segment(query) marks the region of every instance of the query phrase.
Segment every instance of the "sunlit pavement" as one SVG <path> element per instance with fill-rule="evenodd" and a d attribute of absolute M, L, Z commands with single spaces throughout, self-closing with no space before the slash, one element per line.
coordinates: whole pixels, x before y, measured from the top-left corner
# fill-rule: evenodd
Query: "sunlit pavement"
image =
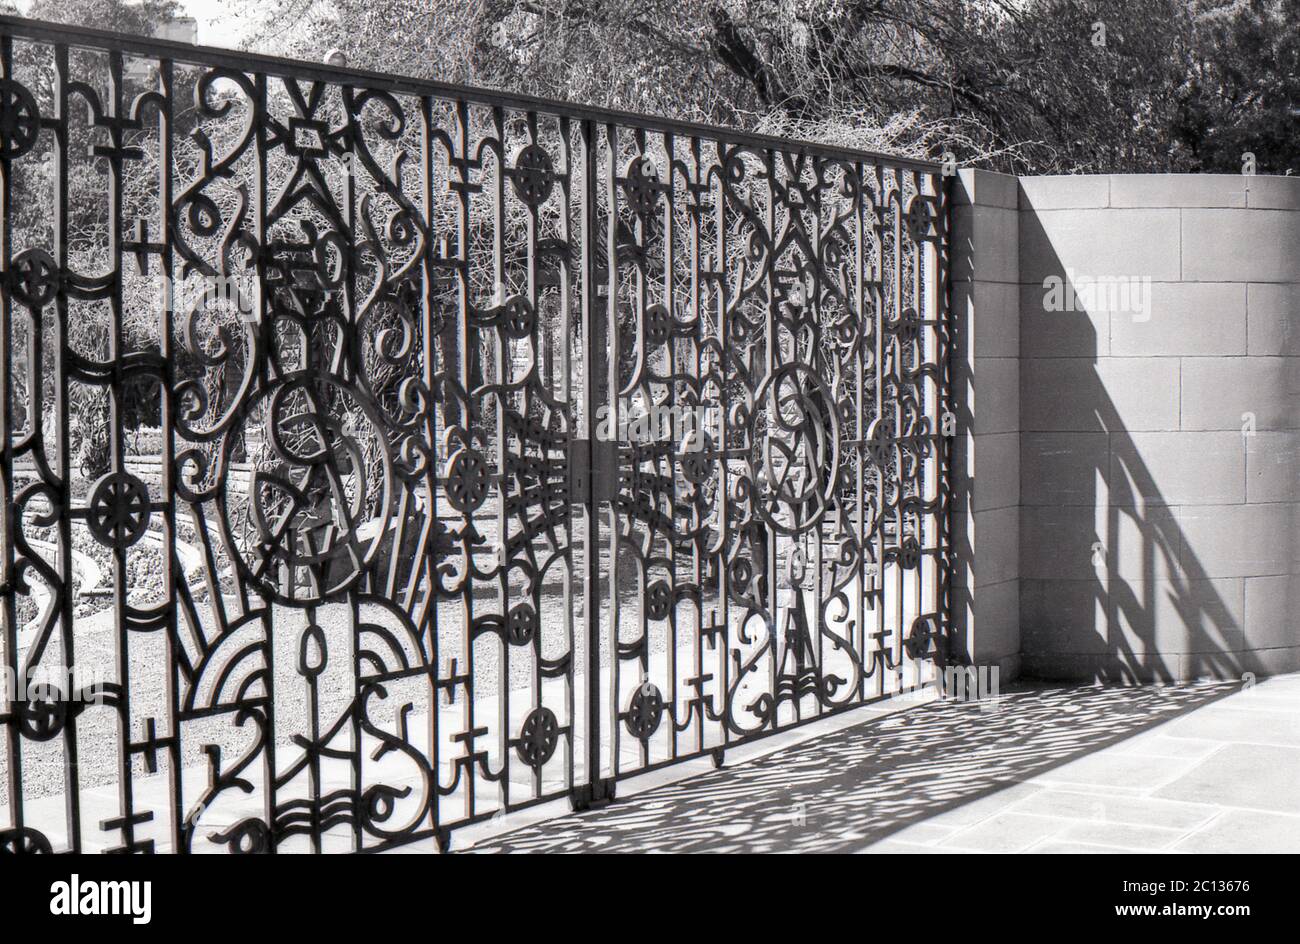
<path fill-rule="evenodd" d="M 954 852 L 1298 852 L 1300 842 L 1300 674 L 1249 683 L 1202 683 L 1176 686 L 1023 688 L 1005 693 L 995 704 L 936 702 L 873 718 L 770 754 L 628 797 L 602 809 L 553 819 L 476 843 L 473 851 Z"/>

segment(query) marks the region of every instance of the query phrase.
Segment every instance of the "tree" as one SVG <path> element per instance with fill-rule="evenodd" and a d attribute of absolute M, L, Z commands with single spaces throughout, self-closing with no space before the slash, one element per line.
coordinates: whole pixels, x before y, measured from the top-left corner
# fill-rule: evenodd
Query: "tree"
<path fill-rule="evenodd" d="M 1196 26 L 1198 55 L 1191 68 L 1179 100 L 1180 110 L 1175 128 L 1176 141 L 1185 152 L 1184 166 L 1191 170 L 1239 172 L 1247 153 L 1254 155 L 1259 173 L 1285 174 L 1300 172 L 1300 0 L 1239 0 L 1233 3 L 1209 5 L 1197 13 Z"/>
<path fill-rule="evenodd" d="M 424 0 L 335 0 L 321 5 L 285 0 L 268 14 L 282 50 L 316 59 L 337 45 L 357 66 L 622 108 L 818 137 L 852 145 L 936 156 L 949 149 L 966 162 L 1020 172 L 1238 171 L 1243 150 L 1255 150 L 1261 167 L 1280 174 L 1295 160 L 1297 83 L 1297 0 L 1038 0 L 1026 3 L 996 0 L 735 0 L 685 4 L 671 0 Z"/>

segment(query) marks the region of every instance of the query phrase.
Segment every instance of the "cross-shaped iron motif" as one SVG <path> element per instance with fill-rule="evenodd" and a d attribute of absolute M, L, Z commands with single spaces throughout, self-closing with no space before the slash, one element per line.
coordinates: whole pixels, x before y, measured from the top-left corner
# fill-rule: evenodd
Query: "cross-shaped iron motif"
<path fill-rule="evenodd" d="M 123 145 L 123 139 L 125 131 L 139 131 L 142 127 L 142 123 L 139 119 L 110 114 L 111 115 L 97 115 L 94 123 L 95 127 L 102 128 L 108 131 L 111 143 L 106 145 L 92 144 L 89 149 L 90 156 L 106 158 L 115 165 L 120 167 L 121 162 L 125 160 L 142 160 L 145 155 L 143 148 Z"/>
<path fill-rule="evenodd" d="M 144 755 L 146 767 L 150 774 L 158 772 L 157 753 L 160 748 L 169 748 L 175 744 L 175 740 L 173 736 L 158 737 L 156 733 L 156 718 L 150 717 L 144 721 L 145 733 L 145 740 L 140 742 L 132 742 L 127 746 L 130 753 Z"/>
<path fill-rule="evenodd" d="M 893 655 L 892 648 L 887 644 L 894 634 L 892 629 L 886 628 L 868 635 L 876 642 L 876 647 L 871 654 L 876 665 L 882 665 L 888 669 L 893 669 L 898 662 Z"/>
<path fill-rule="evenodd" d="M 122 846 L 106 850 L 110 854 L 154 853 L 154 843 L 153 839 L 141 841 L 135 838 L 135 828 L 154 819 L 153 811 L 130 813 L 118 817 L 102 820 L 98 826 L 102 832 L 121 831 L 125 840 Z"/>
<path fill-rule="evenodd" d="M 458 780 L 463 772 L 468 772 L 470 784 L 474 783 L 472 769 L 476 764 L 484 775 L 490 777 L 491 773 L 488 767 L 489 753 L 484 750 L 475 750 L 475 743 L 477 738 L 486 736 L 489 732 L 487 727 L 479 727 L 451 735 L 451 740 L 455 743 L 464 745 L 465 755 L 454 758 L 452 762 Z"/>
<path fill-rule="evenodd" d="M 698 696 L 704 696 L 704 685 L 715 678 L 714 674 L 710 673 L 702 673 L 702 674 L 684 679 L 683 684 L 695 690 Z"/>
<path fill-rule="evenodd" d="M 149 259 L 150 255 L 160 255 L 166 252 L 168 245 L 164 242 L 150 242 L 148 238 L 149 226 L 148 221 L 143 218 L 136 218 L 133 231 L 135 237 L 131 240 L 124 240 L 121 244 L 122 252 L 135 255 L 137 270 L 142 276 L 148 274 L 150 263 Z"/>
<path fill-rule="evenodd" d="M 447 677 L 439 679 L 434 679 L 433 683 L 436 689 L 443 689 L 447 695 L 445 704 L 450 705 L 455 703 L 457 687 L 468 686 L 470 679 L 470 673 L 458 674 L 459 663 L 457 658 L 453 657 L 449 659 Z"/>
<path fill-rule="evenodd" d="M 714 673 L 702 673 L 698 675 L 683 679 L 683 684 L 689 689 L 694 690 L 694 695 L 686 702 L 686 717 L 683 725 L 688 724 L 692 716 L 697 714 L 701 723 L 710 718 L 716 718 L 713 708 L 713 701 L 711 696 L 705 692 L 705 685 L 715 679 Z"/>

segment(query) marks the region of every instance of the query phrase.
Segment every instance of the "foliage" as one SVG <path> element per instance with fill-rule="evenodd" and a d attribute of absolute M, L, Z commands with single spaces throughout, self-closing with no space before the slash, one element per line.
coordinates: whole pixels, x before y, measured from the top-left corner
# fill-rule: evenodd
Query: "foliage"
<path fill-rule="evenodd" d="M 1260 173 L 1293 172 L 1300 133 L 1300 0 L 927 0 L 530 0 L 280 0 L 256 5 L 266 19 L 252 46 L 316 60 L 341 47 L 353 66 L 751 128 L 770 133 L 910 156 L 953 154 L 964 163 L 1027 172 L 1240 171 L 1244 152 L 1254 153 Z M 72 269 L 82 273 L 104 272 L 109 221 L 104 160 L 70 162 L 66 247 Z M 11 250 L 54 246 L 52 135 L 45 134 L 38 153 L 17 164 L 12 177 Z M 174 0 L 35 0 L 25 12 L 33 17 L 147 35 L 179 13 Z M 74 385 L 70 392 L 71 444 L 86 474 L 107 467 L 108 403 L 103 391 Z M 159 312 L 151 282 L 128 267 L 122 274 L 121 346 L 130 351 L 158 351 Z M 125 180 L 123 225 L 156 212 L 157 138 L 147 124 L 134 141 L 144 155 Z M 70 348 L 87 357 L 107 358 L 111 338 L 109 305 L 86 303 L 72 311 L 65 328 Z M 527 271 L 508 246 L 499 267 L 487 259 L 471 259 L 471 296 L 480 301 L 519 289 Z M 237 96 L 225 121 L 209 120 L 197 106 L 176 110 L 173 140 L 204 130 L 218 153 L 239 125 Z M 159 423 L 157 390 L 140 390 L 119 406 L 126 430 Z M 44 102 L 52 95 L 52 64 L 16 53 L 16 71 Z M 105 57 L 74 50 L 74 73 L 106 97 L 109 86 Z M 379 398 L 393 400 L 400 377 L 371 347 L 362 354 Z M 210 413 L 217 414 L 230 378 L 224 368 L 204 372 Z M 495 226 L 488 200 L 472 208 L 470 246 Z M 176 148 L 177 182 L 196 176 L 198 147 Z M 69 133 L 72 153 L 84 154 L 97 135 L 79 117 Z M 196 72 L 177 69 L 175 101 L 193 101 Z M 235 191 L 210 188 L 224 223 L 234 214 Z M 469 353 L 471 383 L 482 383 L 491 358 L 483 351 Z M 387 305 L 372 313 L 374 337 L 399 323 Z M 197 374 L 193 353 L 175 344 L 177 375 Z M 123 93 L 125 103 L 152 82 L 152 76 L 132 74 Z M 33 340 L 20 325 L 15 330 L 15 357 Z M 453 289 L 436 287 L 436 302 L 454 310 Z M 554 129 L 542 129 L 545 147 L 558 152 Z M 395 141 L 377 160 L 413 143 Z M 436 357 L 458 356 L 440 341 Z M 454 230 L 451 218 L 437 220 L 439 231 Z M 58 347 L 46 336 L 46 360 Z"/>
<path fill-rule="evenodd" d="M 1021 172 L 1240 172 L 1242 151 L 1256 153 L 1260 173 L 1287 173 L 1296 163 L 1300 0 L 883 0 L 558 0 L 282 0 L 271 6 L 255 45 L 316 59 L 337 46 L 359 67 L 493 87 L 619 108 L 755 127 L 792 128 L 841 143 L 937 156 L 948 150 L 964 162 Z M 900 136 L 898 117 L 911 116 Z"/>
<path fill-rule="evenodd" d="M 1300 173 L 1300 45 L 1300 0 L 1240 0 L 1226 5 L 1214 4 L 1201 11 L 1197 20 L 1200 54 L 1194 62 L 1179 97 L 1178 141 L 1186 151 L 1186 169 L 1229 172 L 1241 169 L 1244 152 L 1255 153 L 1260 173 Z"/>

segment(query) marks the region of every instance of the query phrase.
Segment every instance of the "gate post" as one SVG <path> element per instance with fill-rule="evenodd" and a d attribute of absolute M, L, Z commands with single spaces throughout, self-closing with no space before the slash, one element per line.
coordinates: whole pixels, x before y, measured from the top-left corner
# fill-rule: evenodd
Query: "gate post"
<path fill-rule="evenodd" d="M 1019 197 L 1016 178 L 986 171 L 962 170 L 952 182 L 951 305 L 953 402 L 958 422 L 952 469 L 952 531 L 954 562 L 951 578 L 953 617 L 952 658 L 961 664 L 996 665 L 1008 680 L 1018 674 L 1019 645 L 1020 370 L 1018 216 Z"/>
<path fill-rule="evenodd" d="M 597 176 L 598 126 L 589 118 L 581 124 L 583 172 L 581 240 L 581 268 L 582 414 L 578 439 L 586 446 L 573 449 L 570 458 L 571 505 L 582 505 L 581 539 L 584 553 L 583 604 L 583 625 L 587 648 L 586 672 L 585 779 L 572 785 L 569 802 L 575 811 L 606 803 L 613 798 L 614 782 L 601 779 L 601 722 L 599 620 L 600 557 L 597 513 L 603 490 L 594 486 L 595 458 L 599 451 L 595 448 L 596 414 L 602 403 L 597 354 L 606 348 L 606 319 L 596 303 L 596 246 L 601 234 L 597 218 Z"/>

